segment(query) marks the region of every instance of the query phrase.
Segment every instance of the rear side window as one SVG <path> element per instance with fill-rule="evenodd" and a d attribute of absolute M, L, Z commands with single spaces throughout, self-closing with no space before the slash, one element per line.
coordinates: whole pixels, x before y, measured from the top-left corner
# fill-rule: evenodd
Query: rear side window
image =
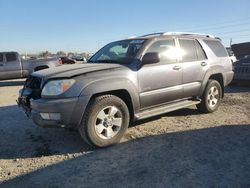
<path fill-rule="evenodd" d="M 197 56 L 195 40 L 183 39 L 179 39 L 179 40 L 182 56 L 183 63 L 184 62 L 196 61 L 198 60 Z"/>
<path fill-rule="evenodd" d="M 176 48 L 175 43 L 173 39 L 166 39 L 164 40 L 160 40 L 153 43 L 148 49 L 146 53 L 155 52 L 159 53 L 160 55 L 160 63 L 175 63 L 177 61 L 176 52 Z"/>
<path fill-rule="evenodd" d="M 6 53 L 6 60 L 7 62 L 16 61 L 17 60 L 16 53 Z"/>
<path fill-rule="evenodd" d="M 0 62 L 3 62 L 3 54 L 0 54 Z"/>
<path fill-rule="evenodd" d="M 228 55 L 226 50 L 223 45 L 222 45 L 220 41 L 212 40 L 204 40 L 204 41 L 209 47 L 217 57 L 227 57 Z"/>

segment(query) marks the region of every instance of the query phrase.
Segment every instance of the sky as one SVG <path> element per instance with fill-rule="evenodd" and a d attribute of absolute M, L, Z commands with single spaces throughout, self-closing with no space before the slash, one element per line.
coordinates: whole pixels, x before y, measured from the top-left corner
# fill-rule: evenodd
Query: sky
<path fill-rule="evenodd" d="M 165 0 L 0 0 L 0 51 L 17 51 L 21 53 L 38 53 L 47 50 L 53 52 L 61 51 L 72 52 L 94 52 L 106 44 L 115 40 L 125 39 L 131 36 L 138 36 L 149 33 L 171 31 L 194 32 L 207 33 L 215 35 L 222 39 L 224 45 L 229 46 L 231 37 L 233 43 L 237 43 L 250 41 L 250 0 L 244 0 Z"/>

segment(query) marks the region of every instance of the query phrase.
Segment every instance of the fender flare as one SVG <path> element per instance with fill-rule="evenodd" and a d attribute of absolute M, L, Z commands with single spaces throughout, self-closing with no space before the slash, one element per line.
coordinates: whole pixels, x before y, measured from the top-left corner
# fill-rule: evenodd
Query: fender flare
<path fill-rule="evenodd" d="M 98 80 L 91 82 L 82 89 L 80 96 L 91 96 L 102 93 L 111 93 L 117 91 L 122 90 L 126 91 L 129 95 L 131 99 L 131 102 L 133 106 L 134 113 L 138 112 L 140 107 L 140 103 L 138 91 L 136 87 L 130 80 L 123 78 L 116 78 L 115 80 L 110 78 L 111 79 L 99 80 Z"/>
<path fill-rule="evenodd" d="M 214 66 L 212 68 L 208 69 L 204 77 L 201 85 L 201 90 L 200 88 L 199 95 L 197 96 L 202 96 L 203 93 L 205 89 L 207 84 L 210 77 L 217 74 L 221 74 L 222 76 L 223 82 L 223 86 L 222 86 L 223 88 L 225 84 L 224 82 L 225 78 L 224 80 L 223 69 L 223 67 L 218 65 Z"/>

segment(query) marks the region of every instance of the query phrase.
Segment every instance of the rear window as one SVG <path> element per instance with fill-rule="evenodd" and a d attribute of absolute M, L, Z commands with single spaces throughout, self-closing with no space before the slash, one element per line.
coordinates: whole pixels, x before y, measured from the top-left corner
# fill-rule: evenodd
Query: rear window
<path fill-rule="evenodd" d="M 214 40 L 204 40 L 204 41 L 209 47 L 217 57 L 227 57 L 228 55 L 226 50 L 222 44 L 221 43 L 221 42 Z"/>
<path fill-rule="evenodd" d="M 6 53 L 6 60 L 7 62 L 16 61 L 17 60 L 16 53 Z"/>
<path fill-rule="evenodd" d="M 0 54 L 0 62 L 3 62 L 3 54 Z"/>

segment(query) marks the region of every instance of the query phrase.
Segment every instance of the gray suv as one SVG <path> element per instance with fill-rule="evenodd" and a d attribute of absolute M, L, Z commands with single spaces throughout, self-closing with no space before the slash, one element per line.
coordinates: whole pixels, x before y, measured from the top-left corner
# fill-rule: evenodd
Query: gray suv
<path fill-rule="evenodd" d="M 219 106 L 224 94 L 224 87 L 230 83 L 233 77 L 232 64 L 225 48 L 221 43 L 220 39 L 207 34 L 179 33 L 156 33 L 114 42 L 105 46 L 92 56 L 86 64 L 64 66 L 35 72 L 28 78 L 24 87 L 20 92 L 18 102 L 37 125 L 45 127 L 61 127 L 77 129 L 82 137 L 88 144 L 99 147 L 104 147 L 118 143 L 124 134 L 128 126 L 135 121 L 158 115 L 193 105 L 196 105 L 199 111 L 209 113 L 216 111 Z"/>

